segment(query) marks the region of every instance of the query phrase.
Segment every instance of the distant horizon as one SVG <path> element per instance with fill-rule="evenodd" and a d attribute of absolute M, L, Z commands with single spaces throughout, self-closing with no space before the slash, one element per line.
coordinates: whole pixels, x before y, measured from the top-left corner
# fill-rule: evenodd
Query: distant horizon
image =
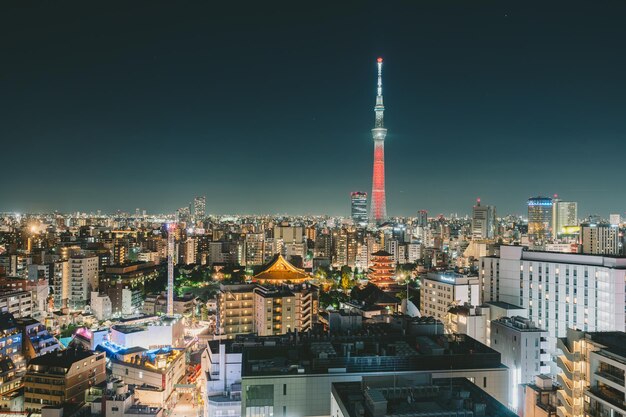
<path fill-rule="evenodd" d="M 194 195 L 207 195 L 207 207 L 216 213 L 324 212 L 338 217 L 349 214 L 349 192 L 359 190 L 372 194 L 373 135 L 378 56 L 384 59 L 386 199 L 388 216 L 410 216 L 422 208 L 432 213 L 469 213 L 477 196 L 503 213 L 524 213 L 528 196 L 560 194 L 564 199 L 579 202 L 579 215 L 624 213 L 626 206 L 622 168 L 626 147 L 626 54 L 620 53 L 626 34 L 626 2 L 609 1 L 593 7 L 581 0 L 540 4 L 491 1 L 472 4 L 459 0 L 384 3 L 368 0 L 354 3 L 318 3 L 315 8 L 279 7 L 271 11 L 263 4 L 250 4 L 244 12 L 234 4 L 177 4 L 155 1 L 148 7 L 136 2 L 101 6 L 96 13 L 82 2 L 61 8 L 52 3 L 3 6 L 3 62 L 0 137 L 3 141 L 0 210 L 25 212 L 95 210 L 114 212 L 121 207 L 150 207 L 162 212 L 174 211 Z"/>

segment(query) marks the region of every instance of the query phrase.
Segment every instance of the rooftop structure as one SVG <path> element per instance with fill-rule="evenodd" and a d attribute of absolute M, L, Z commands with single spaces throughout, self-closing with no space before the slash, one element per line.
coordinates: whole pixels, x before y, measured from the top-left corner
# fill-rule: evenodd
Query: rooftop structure
<path fill-rule="evenodd" d="M 392 377 L 372 379 L 364 378 L 363 382 L 337 382 L 332 384 L 331 397 L 332 408 L 331 415 L 335 417 L 385 417 L 389 416 L 418 417 L 478 416 L 491 417 L 513 417 L 517 415 L 465 378 L 433 378 L 432 373 L 415 382 L 401 378 Z"/>
<path fill-rule="evenodd" d="M 264 270 L 254 276 L 253 280 L 260 283 L 278 284 L 285 283 L 301 283 L 312 278 L 304 270 L 297 268 L 290 263 L 281 255 L 277 254 L 274 258 L 264 269 Z"/>

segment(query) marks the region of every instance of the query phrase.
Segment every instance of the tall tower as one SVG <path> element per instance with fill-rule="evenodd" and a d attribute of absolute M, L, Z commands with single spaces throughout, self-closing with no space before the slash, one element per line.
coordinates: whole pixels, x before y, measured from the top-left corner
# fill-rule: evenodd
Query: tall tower
<path fill-rule="evenodd" d="M 377 93 L 375 109 L 375 126 L 372 130 L 374 142 L 374 152 L 373 175 L 371 201 L 370 219 L 378 224 L 384 222 L 387 215 L 386 208 L 385 185 L 384 152 L 384 141 L 388 130 L 384 126 L 384 110 L 382 90 L 382 70 L 383 58 L 377 58 L 378 74 Z"/>

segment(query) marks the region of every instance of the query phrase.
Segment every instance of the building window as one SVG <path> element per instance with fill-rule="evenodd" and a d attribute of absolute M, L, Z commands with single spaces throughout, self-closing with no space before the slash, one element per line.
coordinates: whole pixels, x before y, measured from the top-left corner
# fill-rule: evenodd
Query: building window
<path fill-rule="evenodd" d="M 287 395 L 287 384 L 283 384 L 283 395 Z"/>

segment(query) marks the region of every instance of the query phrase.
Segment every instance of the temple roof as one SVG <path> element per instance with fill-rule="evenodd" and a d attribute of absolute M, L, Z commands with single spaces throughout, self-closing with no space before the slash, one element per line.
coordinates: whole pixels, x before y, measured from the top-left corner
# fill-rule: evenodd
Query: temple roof
<path fill-rule="evenodd" d="M 301 269 L 297 268 L 290 263 L 281 255 L 277 254 L 264 270 L 254 276 L 253 280 L 258 281 L 262 281 L 277 282 L 281 281 L 300 282 L 310 279 L 311 277 Z"/>
<path fill-rule="evenodd" d="M 383 250 L 380 250 L 371 254 L 372 256 L 385 257 L 389 257 L 393 256 L 392 254 Z"/>

